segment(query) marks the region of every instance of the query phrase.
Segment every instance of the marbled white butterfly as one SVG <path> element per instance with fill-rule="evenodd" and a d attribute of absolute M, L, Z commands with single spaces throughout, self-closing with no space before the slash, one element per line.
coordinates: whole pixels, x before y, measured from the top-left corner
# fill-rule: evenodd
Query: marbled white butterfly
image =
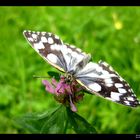
<path fill-rule="evenodd" d="M 66 77 L 70 80 L 74 79 L 89 92 L 97 95 L 109 100 L 128 106 L 135 107 L 139 105 L 140 105 L 140 103 L 133 91 L 130 87 L 128 83 L 115 71 L 113 69 L 110 65 L 105 62 L 101 61 L 97 63 L 91 62 L 90 59 L 91 58 L 90 54 L 86 54 L 86 53 L 81 51 L 81 49 L 75 47 L 75 46 L 64 43 L 63 42 L 57 35 L 48 32 L 44 32 L 26 31 L 26 29 L 23 33 L 25 37 L 34 50 L 46 61 L 59 70 L 66 73 Z"/>

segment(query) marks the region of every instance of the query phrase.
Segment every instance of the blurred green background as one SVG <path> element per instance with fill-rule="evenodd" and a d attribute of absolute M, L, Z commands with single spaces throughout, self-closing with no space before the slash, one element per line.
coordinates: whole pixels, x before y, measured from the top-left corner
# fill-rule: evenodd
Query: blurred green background
<path fill-rule="evenodd" d="M 46 31 L 54 33 L 60 36 L 64 41 L 77 46 L 87 53 L 91 53 L 93 61 L 96 62 L 103 60 L 110 64 L 124 79 L 126 79 L 133 89 L 138 98 L 140 99 L 140 7 L 60 7 L 16 7 L 12 7 L 0 7 L 0 133 L 26 133 L 19 128 L 13 121 L 15 117 L 24 115 L 29 112 L 40 112 L 58 106 L 58 104 L 54 99 L 52 95 L 46 93 L 44 87 L 41 82 L 41 79 L 34 79 L 32 75 L 46 76 L 48 70 L 58 71 L 47 63 L 29 46 L 22 33 L 24 29 L 39 31 Z M 86 94 L 83 101 L 78 104 L 77 103 L 78 113 L 94 126 L 99 133 L 112 134 L 119 134 L 140 133 L 140 108 L 132 108 L 117 104 L 99 97 Z"/>

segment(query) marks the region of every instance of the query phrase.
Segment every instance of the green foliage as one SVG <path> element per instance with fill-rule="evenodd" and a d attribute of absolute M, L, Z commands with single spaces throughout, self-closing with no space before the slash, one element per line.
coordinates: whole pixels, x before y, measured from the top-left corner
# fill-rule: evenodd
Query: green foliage
<path fill-rule="evenodd" d="M 77 134 L 95 134 L 96 133 L 96 129 L 90 124 L 82 117 L 77 114 L 78 113 L 72 112 L 68 107 L 67 109 L 67 113 L 68 121 L 69 123 Z"/>
<path fill-rule="evenodd" d="M 59 133 L 63 133 L 65 128 L 66 120 L 67 122 L 66 116 L 66 112 L 64 108 L 65 107 L 59 107 L 56 109 L 57 108 L 50 110 L 52 111 L 49 111 L 41 113 L 37 114 L 39 113 L 32 114 L 34 113 L 30 114 L 32 113 L 25 115 L 25 116 L 20 118 L 16 120 L 18 123 L 19 124 L 25 129 L 23 130 L 27 130 L 32 133 L 39 133 L 41 134 L 46 133 L 50 134 L 57 133 L 55 134 Z"/>
<path fill-rule="evenodd" d="M 60 76 L 62 75 L 57 72 L 51 71 L 49 71 L 47 72 L 51 79 L 52 78 L 53 78 L 57 80 L 58 82 L 60 80 Z"/>
<path fill-rule="evenodd" d="M 64 6 L 58 7 L 21 7 L 9 7 L 0 7 L 0 75 L 0 133 L 24 133 L 15 124 L 12 120 L 17 116 L 26 114 L 27 113 L 31 113 L 45 111 L 53 107 L 57 107 L 59 105 L 50 94 L 47 94 L 41 82 L 41 79 L 34 79 L 32 75 L 48 76 L 47 71 L 58 71 L 43 60 L 29 45 L 22 34 L 23 30 L 28 29 L 38 31 L 45 31 L 52 32 L 60 36 L 65 42 L 76 45 L 84 51 L 91 54 L 93 62 L 98 62 L 100 59 L 108 63 L 125 79 L 126 79 L 133 89 L 138 98 L 140 99 L 140 75 L 139 77 L 140 69 L 140 25 L 140 7 L 62 7 Z M 82 102 L 77 105 L 79 115 L 83 117 L 96 128 L 97 132 L 102 133 L 118 133 L 140 133 L 140 108 L 135 109 L 123 106 L 101 98 L 87 94 Z M 69 133 L 73 133 L 73 130 L 69 129 Z"/>
<path fill-rule="evenodd" d="M 73 112 L 68 108 L 62 105 L 60 105 L 60 106 L 50 111 L 45 112 L 37 114 L 38 113 L 32 114 L 27 114 L 24 116 L 15 120 L 18 124 L 21 127 L 25 129 L 23 130 L 27 130 L 32 133 L 45 134 L 66 134 L 68 129 L 68 127 L 72 129 L 78 134 L 87 133 L 87 134 L 89 133 L 93 134 L 97 132 L 96 131 L 87 121 L 77 114 Z"/>

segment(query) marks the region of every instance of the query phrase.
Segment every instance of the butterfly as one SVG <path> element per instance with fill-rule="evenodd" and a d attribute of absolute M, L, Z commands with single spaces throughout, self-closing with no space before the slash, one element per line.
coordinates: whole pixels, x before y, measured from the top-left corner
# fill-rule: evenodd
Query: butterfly
<path fill-rule="evenodd" d="M 81 49 L 63 42 L 60 38 L 60 37 L 55 34 L 47 32 L 38 32 L 27 30 L 26 29 L 23 33 L 24 36 L 35 51 L 46 61 L 60 71 L 66 73 L 66 81 L 70 81 L 74 79 L 83 87 L 89 92 L 92 94 L 96 94 L 96 95 L 104 98 L 105 99 L 110 100 L 117 103 L 132 107 L 137 107 L 140 103 L 130 86 L 109 64 L 103 61 L 99 61 L 98 63 L 91 62 L 91 55 L 84 52 Z"/>

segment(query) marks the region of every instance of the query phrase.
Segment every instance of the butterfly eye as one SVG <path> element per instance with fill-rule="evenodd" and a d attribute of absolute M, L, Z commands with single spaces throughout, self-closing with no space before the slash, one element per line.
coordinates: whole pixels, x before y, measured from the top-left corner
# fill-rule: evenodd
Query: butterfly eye
<path fill-rule="evenodd" d="M 70 81 L 71 79 L 71 75 L 68 75 L 67 79 L 68 78 Z"/>

